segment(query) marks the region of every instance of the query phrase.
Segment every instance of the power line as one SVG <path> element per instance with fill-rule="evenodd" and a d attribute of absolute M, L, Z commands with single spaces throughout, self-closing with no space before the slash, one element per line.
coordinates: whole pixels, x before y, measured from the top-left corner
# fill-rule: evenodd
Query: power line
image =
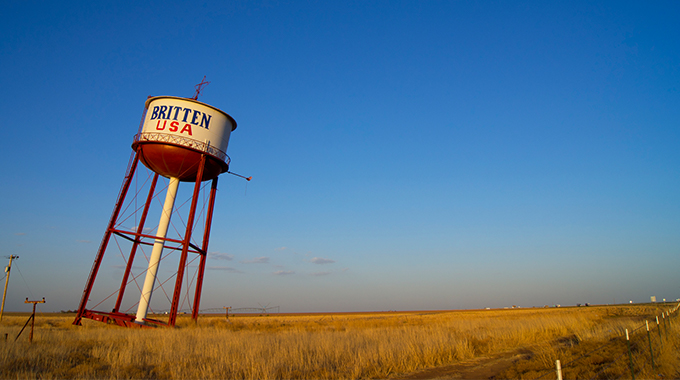
<path fill-rule="evenodd" d="M 32 293 L 29 286 L 24 277 L 20 269 L 17 264 L 17 269 L 31 297 L 31 298 L 35 298 Z"/>

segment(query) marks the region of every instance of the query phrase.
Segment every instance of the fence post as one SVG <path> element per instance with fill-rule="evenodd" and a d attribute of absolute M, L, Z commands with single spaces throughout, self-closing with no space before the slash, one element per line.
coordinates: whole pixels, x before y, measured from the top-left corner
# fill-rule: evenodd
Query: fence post
<path fill-rule="evenodd" d="M 556 366 L 557 380 L 562 380 L 562 372 L 560 360 L 556 360 Z"/>
<path fill-rule="evenodd" d="M 665 317 L 665 313 L 666 312 L 662 313 L 662 317 L 663 321 L 665 334 L 667 339 L 668 339 L 668 331 L 666 319 L 668 319 Z"/>
<path fill-rule="evenodd" d="M 628 350 L 629 355 L 630 367 L 631 372 L 632 380 L 635 380 L 634 370 L 632 354 L 630 343 L 629 334 L 628 329 L 625 329 L 626 334 L 626 338 Z"/>
<path fill-rule="evenodd" d="M 655 370 L 655 365 L 653 351 L 652 347 L 651 336 L 648 322 L 646 319 L 645 324 L 646 322 L 646 327 L 648 338 L 649 345 L 651 358 L 652 365 L 654 372 Z"/>
<path fill-rule="evenodd" d="M 656 320 L 658 333 L 659 335 L 660 341 L 662 344 L 663 346 L 663 342 L 661 333 L 661 329 L 658 316 L 656 316 Z"/>

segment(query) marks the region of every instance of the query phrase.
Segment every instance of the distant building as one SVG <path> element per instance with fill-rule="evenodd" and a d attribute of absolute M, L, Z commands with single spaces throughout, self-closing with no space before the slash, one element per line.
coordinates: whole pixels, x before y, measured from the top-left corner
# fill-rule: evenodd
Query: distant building
<path fill-rule="evenodd" d="M 656 296 L 652 296 L 650 297 L 651 299 L 651 303 L 656 303 Z"/>

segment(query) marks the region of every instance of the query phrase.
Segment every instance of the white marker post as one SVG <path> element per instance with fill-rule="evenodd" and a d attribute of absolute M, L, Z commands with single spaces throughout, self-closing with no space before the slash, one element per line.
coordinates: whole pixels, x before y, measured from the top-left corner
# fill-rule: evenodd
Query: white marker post
<path fill-rule="evenodd" d="M 651 339 L 651 335 L 649 325 L 647 320 L 645 321 L 646 327 L 646 329 L 648 337 L 649 346 L 653 370 L 655 371 L 655 365 L 653 349 Z"/>
<path fill-rule="evenodd" d="M 625 329 L 626 338 L 628 351 L 629 357 L 630 370 L 631 372 L 632 380 L 635 380 L 634 366 L 633 361 L 631 348 L 629 334 L 628 329 Z"/>
<path fill-rule="evenodd" d="M 161 258 L 165 240 L 172 213 L 179 183 L 179 179 L 171 177 L 167 192 L 162 214 L 160 219 L 155 241 L 149 261 L 149 265 L 142 291 L 136 316 L 136 323 L 143 323 L 147 315 L 150 301 L 155 283 L 159 262 Z"/>

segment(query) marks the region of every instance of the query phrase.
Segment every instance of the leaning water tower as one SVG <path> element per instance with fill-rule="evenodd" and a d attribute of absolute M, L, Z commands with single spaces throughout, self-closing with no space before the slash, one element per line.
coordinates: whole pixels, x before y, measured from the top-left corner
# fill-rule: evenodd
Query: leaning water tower
<path fill-rule="evenodd" d="M 196 95 L 192 98 L 165 96 L 150 97 L 146 100 L 141 125 L 132 145 L 133 153 L 112 215 L 96 256 L 81 299 L 74 324 L 80 325 L 82 317 L 125 326 L 174 325 L 180 308 L 184 275 L 188 270 L 187 258 L 194 253 L 199 259 L 195 276 L 190 283 L 194 288 L 194 298 L 188 302 L 193 319 L 197 319 L 199 306 L 218 177 L 229 169 L 230 160 L 226 153 L 231 132 L 237 128 L 236 120 L 222 110 L 197 100 L 203 82 L 197 86 Z M 124 258 L 124 269 L 120 286 L 105 299 L 112 303 L 107 311 L 94 311 L 102 302 L 90 307 L 94 302 L 92 294 L 96 279 L 111 239 L 119 239 L 113 244 Z M 156 278 L 164 256 L 164 249 L 179 253 L 178 268 L 169 279 L 175 278 L 170 309 L 162 314 L 169 314 L 168 322 L 147 318 L 152 294 L 170 280 L 160 283 Z M 186 204 L 191 204 L 181 217 L 181 227 L 172 226 L 178 236 L 168 237 L 168 230 L 177 211 L 175 204 L 180 182 L 193 183 L 193 190 Z M 151 171 L 146 181 L 148 196 L 137 193 L 127 199 L 133 183 L 138 183 L 136 172 L 140 161 Z M 126 310 L 122 306 L 127 287 L 134 282 L 139 293 L 139 301 Z M 153 204 L 162 204 L 159 223 L 155 226 L 145 226 L 148 214 Z M 142 272 L 132 263 L 140 250 L 149 261 Z M 167 187 L 163 201 L 163 191 L 156 191 L 160 176 L 167 178 Z M 199 237 L 193 236 L 199 223 L 203 230 Z M 124 253 L 118 240 L 128 244 Z M 170 292 L 163 289 L 164 296 L 170 301 Z M 203 223 L 196 222 L 197 214 L 204 218 Z M 203 181 L 211 181 L 210 189 L 203 185 Z M 197 207 L 202 198 L 204 203 L 203 208 Z M 133 217 L 128 210 L 133 210 Z"/>

